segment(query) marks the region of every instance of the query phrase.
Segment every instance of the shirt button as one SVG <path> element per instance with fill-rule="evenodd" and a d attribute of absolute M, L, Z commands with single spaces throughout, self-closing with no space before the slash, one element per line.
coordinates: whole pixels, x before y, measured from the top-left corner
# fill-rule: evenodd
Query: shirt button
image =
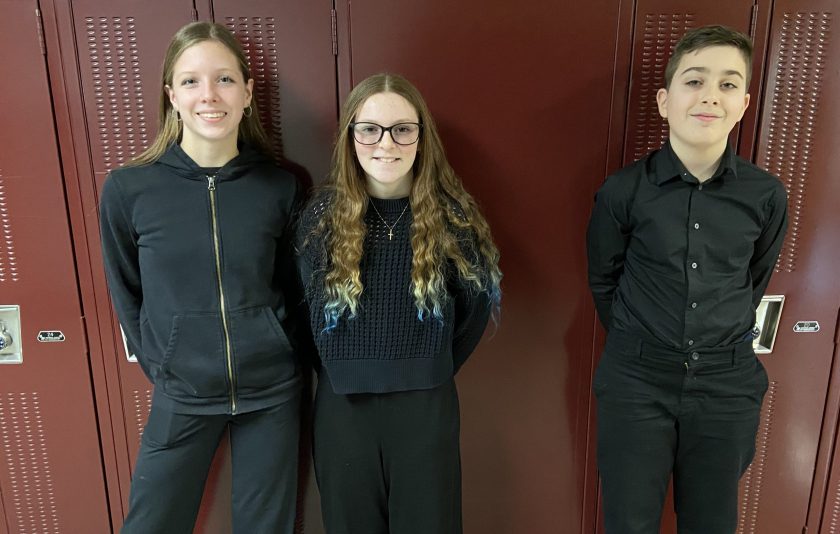
<path fill-rule="evenodd" d="M 694 361 L 700 360 L 699 359 L 700 356 L 698 352 L 692 352 L 690 356 L 690 358 Z"/>
<path fill-rule="evenodd" d="M 691 268 L 694 269 L 695 269 L 699 266 L 698 265 L 696 262 L 692 262 L 691 264 Z"/>
<path fill-rule="evenodd" d="M 703 187 L 702 183 L 701 185 L 698 186 L 698 190 L 701 190 L 702 192 Z"/>
<path fill-rule="evenodd" d="M 689 346 L 692 346 L 694 344 L 694 340 L 693 339 L 689 339 L 687 343 L 688 343 Z"/>
<path fill-rule="evenodd" d="M 692 302 L 691 304 L 691 308 L 694 309 L 696 309 L 698 305 L 696 302 Z"/>
<path fill-rule="evenodd" d="M 695 223 L 694 225 L 694 229 L 698 229 L 700 228 L 700 224 L 699 223 Z"/>

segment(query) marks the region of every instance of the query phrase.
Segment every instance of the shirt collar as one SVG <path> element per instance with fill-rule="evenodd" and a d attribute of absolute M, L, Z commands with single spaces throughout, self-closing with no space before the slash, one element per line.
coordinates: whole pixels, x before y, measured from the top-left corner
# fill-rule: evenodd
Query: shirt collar
<path fill-rule="evenodd" d="M 651 172 L 649 176 L 651 182 L 657 185 L 661 185 L 675 178 L 680 178 L 694 184 L 696 180 L 687 170 L 672 149 L 670 142 L 666 140 L 661 149 L 652 155 Z M 715 180 L 728 174 L 737 179 L 736 157 L 731 145 L 727 142 L 719 167 L 709 180 Z"/>

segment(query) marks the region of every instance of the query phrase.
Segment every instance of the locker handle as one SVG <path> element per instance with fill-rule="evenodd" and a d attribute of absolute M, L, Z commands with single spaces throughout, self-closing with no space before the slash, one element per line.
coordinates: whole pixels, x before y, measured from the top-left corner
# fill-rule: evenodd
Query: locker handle
<path fill-rule="evenodd" d="M 22 364 L 21 324 L 20 319 L 20 306 L 16 305 L 0 305 L 0 364 Z"/>
<path fill-rule="evenodd" d="M 772 353 L 777 334 L 785 298 L 785 295 L 770 295 L 763 297 L 756 311 L 756 321 L 755 330 L 757 333 L 753 341 L 753 347 L 756 354 L 768 354 Z"/>

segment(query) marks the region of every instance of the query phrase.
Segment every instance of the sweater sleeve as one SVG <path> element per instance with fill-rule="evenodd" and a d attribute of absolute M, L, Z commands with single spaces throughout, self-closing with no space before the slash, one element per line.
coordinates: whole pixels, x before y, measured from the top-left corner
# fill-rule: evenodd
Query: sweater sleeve
<path fill-rule="evenodd" d="M 493 304 L 490 294 L 491 291 L 485 269 L 476 250 L 475 236 L 470 231 L 469 235 L 462 235 L 461 240 L 463 252 L 468 259 L 481 270 L 484 281 L 484 286 L 483 290 L 477 290 L 473 284 L 460 279 L 454 267 L 456 281 L 454 285 L 454 320 L 452 353 L 453 357 L 453 369 L 456 373 L 464 364 L 475 349 L 485 330 L 490 317 Z"/>
<path fill-rule="evenodd" d="M 124 201 L 119 186 L 113 177 L 109 176 L 104 185 L 100 200 L 100 229 L 104 266 L 109 289 L 114 307 L 126 337 L 127 345 L 130 352 L 136 355 L 143 370 L 151 380 L 150 369 L 141 352 L 140 312 L 143 301 L 138 253 L 137 235 L 125 210 Z"/>
<path fill-rule="evenodd" d="M 455 296 L 455 312 L 452 354 L 453 354 L 453 368 L 456 373 L 463 365 L 472 353 L 479 342 L 486 328 L 490 315 L 492 305 L 488 290 L 476 291 L 470 288 L 461 288 Z"/>
<path fill-rule="evenodd" d="M 293 250 L 296 271 L 295 278 L 299 292 L 299 311 L 301 318 L 300 327 L 305 330 L 305 336 L 307 337 L 308 349 L 303 356 L 307 364 L 319 371 L 320 361 L 315 343 L 311 318 L 311 302 L 310 302 L 312 278 L 315 267 L 315 259 L 313 251 L 314 244 L 306 241 L 316 222 L 311 202 L 301 204 L 296 219 Z"/>

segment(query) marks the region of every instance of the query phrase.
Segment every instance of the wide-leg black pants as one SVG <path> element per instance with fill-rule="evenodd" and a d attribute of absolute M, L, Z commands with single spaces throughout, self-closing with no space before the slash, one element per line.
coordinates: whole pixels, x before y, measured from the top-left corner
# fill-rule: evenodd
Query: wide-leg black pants
<path fill-rule="evenodd" d="M 232 467 L 232 512 L 233 532 L 237 534 L 292 534 L 294 526 L 297 489 L 300 406 L 299 396 L 290 401 L 264 410 L 234 415 L 194 415 L 172 413 L 153 404 L 141 441 L 141 446 L 131 485 L 129 512 L 122 529 L 122 534 L 191 534 L 193 530 L 210 465 L 223 433 L 229 428 Z"/>
<path fill-rule="evenodd" d="M 724 349 L 683 352 L 664 350 L 618 332 L 610 332 L 604 353 L 596 371 L 593 386 L 598 406 L 598 463 L 602 484 L 606 534 L 658 534 L 661 514 L 669 480 L 673 474 L 675 507 L 679 534 L 733 534 L 737 526 L 737 498 L 739 479 L 752 461 L 762 401 L 768 385 L 767 374 L 748 341 Z"/>
<path fill-rule="evenodd" d="M 334 394 L 326 376 L 322 375 L 317 388 L 314 418 L 314 462 L 326 532 L 332 534 L 461 534 L 461 483 L 459 441 L 459 411 L 456 387 L 452 380 L 434 389 L 380 394 Z"/>

